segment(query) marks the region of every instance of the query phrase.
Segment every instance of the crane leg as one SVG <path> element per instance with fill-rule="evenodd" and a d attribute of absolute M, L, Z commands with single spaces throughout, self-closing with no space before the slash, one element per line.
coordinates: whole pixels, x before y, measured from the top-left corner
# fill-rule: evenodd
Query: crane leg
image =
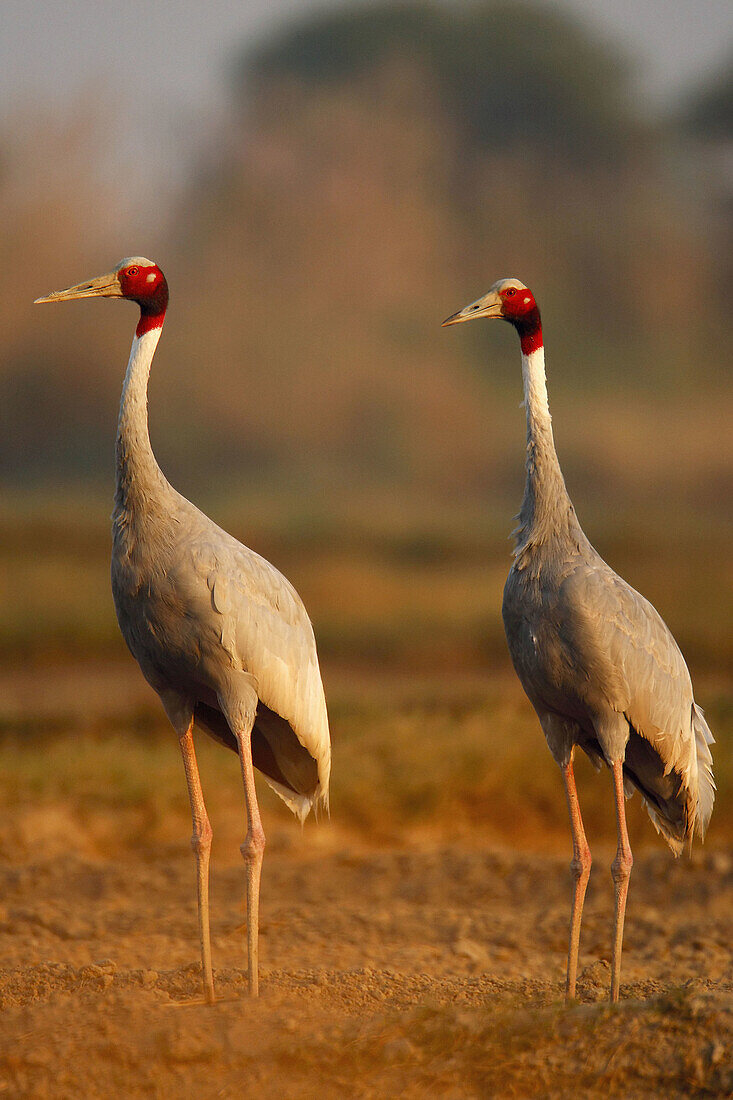
<path fill-rule="evenodd" d="M 249 992 L 254 997 L 258 996 L 258 956 L 259 900 L 261 870 L 265 845 L 265 835 L 261 822 L 256 793 L 251 745 L 252 721 L 243 733 L 236 733 L 237 737 L 244 787 L 247 823 L 247 834 L 240 849 L 244 858 L 246 871 L 247 933 L 248 949 L 248 972 Z"/>
<path fill-rule="evenodd" d="M 574 882 L 570 927 L 565 998 L 566 1002 L 574 999 L 576 994 L 576 981 L 581 924 L 584 901 L 592 863 L 591 855 L 584 829 L 574 775 L 572 759 L 562 767 L 562 772 L 569 812 L 573 841 L 573 857 L 570 867 Z"/>
<path fill-rule="evenodd" d="M 613 937 L 611 990 L 610 998 L 613 1003 L 619 1001 L 622 945 L 626 903 L 633 860 L 626 824 L 624 791 L 623 786 L 623 764 L 620 760 L 614 762 L 612 766 L 617 824 L 618 843 L 616 856 L 612 864 L 612 874 L 615 890 L 614 926 Z"/>
<path fill-rule="evenodd" d="M 215 1000 L 211 954 L 209 908 L 209 867 L 212 838 L 212 830 L 205 806 L 193 741 L 193 718 L 187 729 L 179 738 L 192 813 L 193 831 L 191 843 L 196 859 L 199 933 L 201 949 L 203 984 L 206 1003 L 213 1004 Z"/>

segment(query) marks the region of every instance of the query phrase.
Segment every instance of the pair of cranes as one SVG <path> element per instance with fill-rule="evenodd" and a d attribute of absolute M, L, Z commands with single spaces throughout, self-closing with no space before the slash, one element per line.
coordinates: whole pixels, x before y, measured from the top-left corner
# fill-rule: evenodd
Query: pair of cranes
<path fill-rule="evenodd" d="M 145 678 L 157 692 L 179 739 L 191 805 L 204 995 L 208 1004 L 215 1000 L 209 928 L 209 863 L 212 835 L 195 757 L 193 729 L 196 724 L 240 757 L 248 829 L 241 850 L 245 861 L 249 991 L 258 994 L 258 918 L 260 879 L 265 841 L 255 790 L 254 767 L 302 821 L 318 803 L 327 807 L 331 759 L 327 712 L 311 622 L 295 589 L 273 566 L 220 528 L 169 485 L 155 459 L 148 434 L 147 391 L 149 372 L 166 314 L 169 290 L 162 270 L 148 258 L 126 258 L 107 274 L 36 300 L 44 302 L 112 296 L 136 302 L 140 312 L 123 385 L 116 444 L 116 486 L 113 516 L 112 589 L 120 629 Z M 512 661 L 563 775 L 573 838 L 573 891 L 565 998 L 574 999 L 582 911 L 591 863 L 573 772 L 573 751 L 580 746 L 597 766 L 606 763 L 612 772 L 619 843 L 611 871 L 615 887 L 611 998 L 618 1001 L 624 917 L 632 857 L 625 820 L 624 797 L 639 789 L 654 825 L 677 855 L 696 832 L 704 837 L 714 801 L 710 731 L 694 699 L 688 670 L 674 638 L 654 608 L 609 568 L 585 537 L 568 495 L 555 450 L 547 396 L 540 314 L 532 292 L 516 279 L 502 279 L 484 296 L 444 321 L 451 325 L 477 318 L 503 319 L 513 324 L 520 338 L 527 423 L 526 486 L 517 529 L 514 561 L 504 590 L 503 617 Z"/>

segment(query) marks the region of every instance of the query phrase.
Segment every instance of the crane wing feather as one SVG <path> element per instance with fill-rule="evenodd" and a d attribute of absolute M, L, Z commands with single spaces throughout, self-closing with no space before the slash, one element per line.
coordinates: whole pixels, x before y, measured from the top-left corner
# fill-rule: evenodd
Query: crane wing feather
<path fill-rule="evenodd" d="M 686 786 L 696 795 L 698 785 L 697 738 L 695 730 L 693 690 L 688 669 L 675 639 L 654 606 L 599 559 L 597 563 L 584 563 L 576 567 L 563 581 L 559 595 L 565 607 L 563 619 L 566 636 L 589 683 L 598 685 L 612 708 L 625 716 L 633 730 L 652 745 L 662 762 L 665 776 L 673 770 L 681 776 Z"/>
<path fill-rule="evenodd" d="M 289 724 L 300 743 L 317 763 L 320 795 L 326 799 L 330 772 L 330 742 L 327 712 L 312 625 L 302 601 L 291 583 L 268 561 L 236 540 L 208 520 L 206 538 L 197 542 L 193 556 L 196 573 L 205 580 L 211 596 L 211 602 L 222 647 L 226 650 L 234 668 L 244 670 L 256 678 L 259 699 Z"/>

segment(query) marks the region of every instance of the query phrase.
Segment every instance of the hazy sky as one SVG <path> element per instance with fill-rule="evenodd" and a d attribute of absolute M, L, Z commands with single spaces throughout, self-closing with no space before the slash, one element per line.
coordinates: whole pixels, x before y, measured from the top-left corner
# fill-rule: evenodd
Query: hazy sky
<path fill-rule="evenodd" d="M 21 108 L 42 104 L 52 118 L 69 110 L 83 112 L 85 102 L 112 104 L 106 154 L 110 163 L 131 165 L 137 158 L 141 177 L 173 182 L 209 127 L 219 125 L 227 104 L 227 74 L 233 57 L 262 33 L 286 22 L 290 16 L 324 6 L 321 0 L 0 0 L 0 100 L 4 119 Z M 642 93 L 651 104 L 662 105 L 699 76 L 718 67 L 733 44 L 733 5 L 730 0 L 554 0 L 557 6 L 575 9 L 592 26 L 618 40 L 638 58 Z"/>
<path fill-rule="evenodd" d="M 323 0 L 35 0 L 2 0 L 0 7 L 0 95 L 21 98 L 38 93 L 63 93 L 94 76 L 121 82 L 120 93 L 138 98 L 158 90 L 184 104 L 217 102 L 223 69 L 239 45 L 295 15 L 324 6 Z M 656 94 L 673 92 L 701 69 L 720 60 L 733 41 L 733 6 L 729 0 L 555 0 L 555 6 L 573 8 L 601 29 L 606 28 L 632 48 L 643 62 L 646 80 Z"/>

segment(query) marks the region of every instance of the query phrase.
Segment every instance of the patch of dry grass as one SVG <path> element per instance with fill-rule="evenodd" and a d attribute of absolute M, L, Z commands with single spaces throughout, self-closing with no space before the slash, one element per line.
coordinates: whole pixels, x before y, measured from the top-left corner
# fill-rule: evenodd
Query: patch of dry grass
<path fill-rule="evenodd" d="M 397 843 L 427 835 L 483 844 L 565 849 L 569 844 L 565 803 L 559 776 L 534 715 L 511 673 L 453 683 L 366 678 L 331 674 L 333 752 L 332 824 L 337 830 L 359 835 L 371 843 Z M 89 717 L 84 727 L 73 716 L 50 724 L 46 718 L 7 719 L 0 743 L 0 797 L 11 821 L 43 806 L 62 805 L 79 827 L 114 848 L 176 842 L 190 829 L 188 805 L 177 744 L 155 700 L 147 707 Z M 224 846 L 236 852 L 242 826 L 242 792 L 236 758 L 201 735 L 198 750 L 205 792 L 215 831 Z M 616 835 L 608 774 L 596 775 L 583 757 L 577 766 L 581 798 L 590 843 L 612 844 Z M 715 755 L 719 794 L 709 838 L 713 845 L 730 841 L 733 829 L 728 808 L 733 780 L 733 765 L 728 738 L 721 737 Z M 632 846 L 653 842 L 651 827 L 637 797 L 628 805 Z M 265 820 L 294 828 L 280 801 L 260 783 Z M 712 698 L 708 713 L 713 730 L 722 731 L 730 720 L 731 700 Z M 78 690 L 83 696 L 86 679 L 78 672 Z"/>
<path fill-rule="evenodd" d="M 315 517 L 287 497 L 261 495 L 211 508 L 221 521 L 280 566 L 301 591 L 316 626 L 334 737 L 333 822 L 374 839 L 387 840 L 424 830 L 479 836 L 516 844 L 567 843 L 566 813 L 560 782 L 536 720 L 509 665 L 500 616 L 501 590 L 510 559 L 505 510 L 463 503 L 437 508 L 434 501 L 391 499 L 365 489 L 360 502 L 330 500 Z M 83 822 L 98 814 L 126 812 L 129 842 L 138 844 L 172 814 L 176 828 L 187 830 L 188 810 L 177 750 L 157 702 L 147 691 L 119 636 L 108 586 L 107 502 L 97 497 L 58 497 L 0 501 L 0 651 L 6 655 L 0 716 L 0 796 L 7 807 L 62 802 Z M 733 784 L 731 754 L 733 723 L 733 640 L 721 579 L 733 549 L 726 525 L 702 504 L 700 515 L 685 509 L 673 523 L 663 502 L 640 517 L 598 511 L 588 525 L 611 563 L 656 603 L 678 637 L 718 742 L 714 755 L 720 792 L 709 839 L 729 838 L 733 830 L 727 808 Z M 241 796 L 235 758 L 202 738 L 201 761 L 211 812 L 240 829 Z M 612 840 L 614 827 L 608 778 L 580 764 L 581 797 L 590 837 Z M 630 806 L 632 838 L 644 843 L 652 836 L 635 798 Z M 267 792 L 268 816 L 287 812 Z M 243 514 L 253 516 L 249 532 L 237 530 Z"/>
<path fill-rule="evenodd" d="M 281 490 L 231 501 L 202 501 L 219 522 L 272 561 L 295 583 L 312 615 L 323 661 L 356 663 L 372 668 L 453 675 L 465 670 L 508 666 L 500 612 L 502 587 L 511 559 L 508 535 L 518 500 L 511 493 L 488 504 L 482 501 L 437 502 L 396 494 L 394 499 L 365 488 L 307 509 Z M 53 656 L 65 660 L 123 654 L 109 590 L 109 502 L 105 499 L 62 493 L 0 500 L 0 651 L 9 663 Z M 733 536 L 713 505 L 677 510 L 669 500 L 638 511 L 605 505 L 590 509 L 586 529 L 608 562 L 656 604 L 677 637 L 694 673 L 729 675 L 733 662 L 733 633 L 730 629 L 730 596 L 723 579 L 733 573 Z"/>

